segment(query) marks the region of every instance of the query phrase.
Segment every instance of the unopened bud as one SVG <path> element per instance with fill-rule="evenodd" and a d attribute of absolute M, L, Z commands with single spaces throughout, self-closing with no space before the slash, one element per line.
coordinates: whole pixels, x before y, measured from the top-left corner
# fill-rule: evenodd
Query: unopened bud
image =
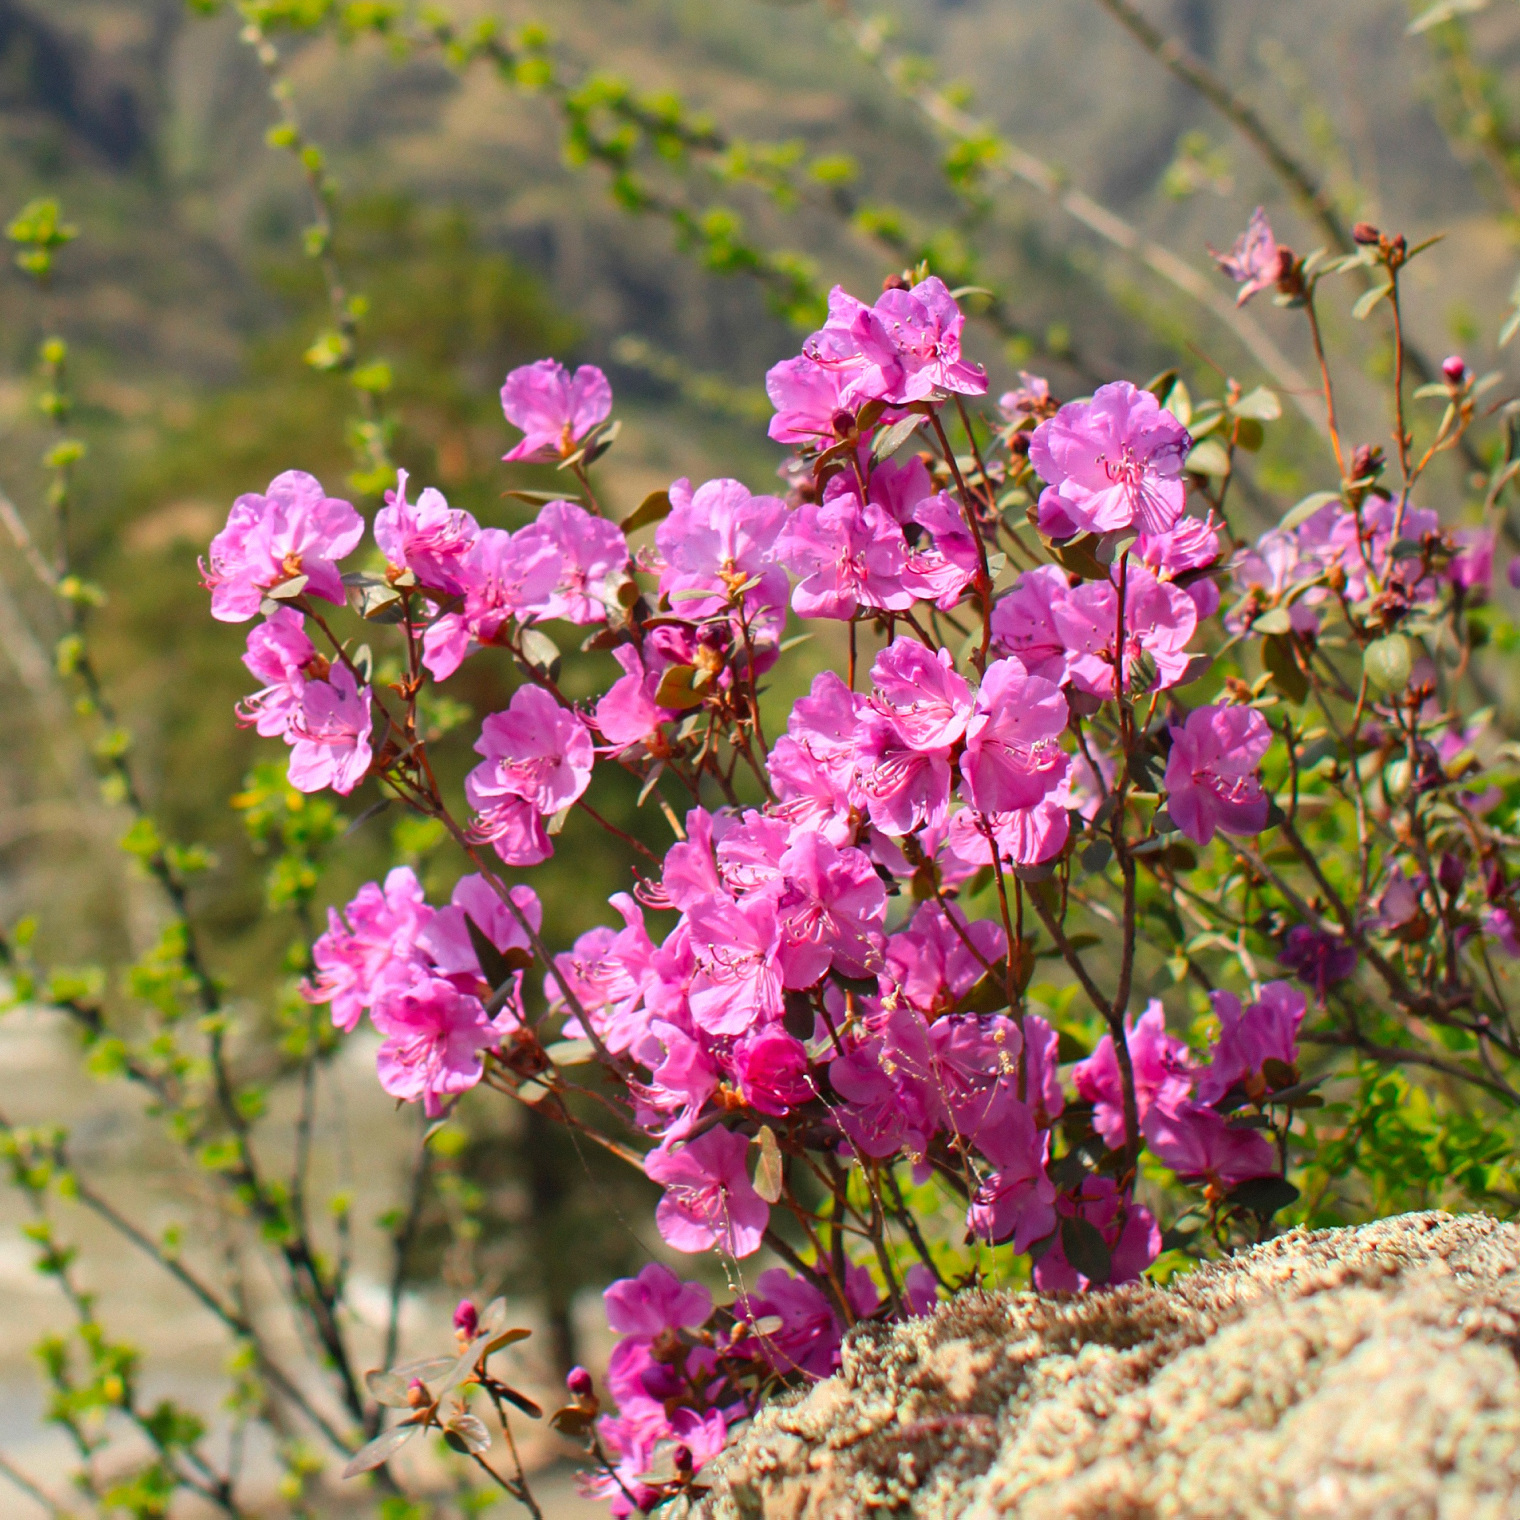
<path fill-rule="evenodd" d="M 1437 877 L 1441 886 L 1449 896 L 1454 898 L 1461 889 L 1466 873 L 1466 868 L 1461 858 L 1450 852 L 1445 852 L 1441 857 L 1437 870 Z"/>
<path fill-rule="evenodd" d="M 846 437 L 855 429 L 855 415 L 848 410 L 842 408 L 834 413 L 831 419 L 831 425 L 836 436 L 842 438 Z"/>
<path fill-rule="evenodd" d="M 1357 446 L 1353 453 L 1351 474 L 1353 479 L 1360 480 L 1375 478 L 1382 473 L 1385 463 L 1381 446 L 1363 444 Z"/>
<path fill-rule="evenodd" d="M 420 1379 L 413 1379 L 408 1386 L 406 1397 L 408 1406 L 414 1409 L 426 1408 L 432 1401 L 425 1385 Z"/>
<path fill-rule="evenodd" d="M 1442 364 L 1442 372 L 1448 383 L 1454 387 L 1462 384 L 1467 372 L 1467 367 L 1462 357 L 1458 355 L 1453 355 L 1446 358 Z"/>
<path fill-rule="evenodd" d="M 460 1301 L 453 1314 L 453 1325 L 456 1331 L 467 1339 L 473 1339 L 478 1330 L 478 1313 L 472 1301 L 465 1299 Z"/>
<path fill-rule="evenodd" d="M 911 289 L 911 282 L 903 275 L 894 273 L 885 277 L 882 283 L 882 288 L 884 292 L 892 290 L 906 290 Z"/>
<path fill-rule="evenodd" d="M 671 1454 L 672 1464 L 678 1476 L 685 1478 L 690 1476 L 694 1467 L 694 1459 L 690 1450 L 685 1444 L 677 1444 Z"/>
<path fill-rule="evenodd" d="M 1351 234 L 1353 239 L 1357 244 L 1365 246 L 1379 244 L 1382 236 L 1380 230 L 1370 222 L 1360 221 L 1353 226 Z"/>
<path fill-rule="evenodd" d="M 584 1367 L 578 1366 L 572 1368 L 566 1377 L 566 1386 L 569 1393 L 578 1400 L 585 1400 L 593 1395 L 593 1381 L 590 1374 Z"/>

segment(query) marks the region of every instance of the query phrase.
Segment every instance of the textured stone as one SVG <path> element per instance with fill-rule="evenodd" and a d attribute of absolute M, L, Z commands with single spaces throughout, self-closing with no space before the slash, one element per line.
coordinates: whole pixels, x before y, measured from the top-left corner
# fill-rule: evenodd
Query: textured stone
<path fill-rule="evenodd" d="M 867 1325 L 849 1339 L 840 1374 L 766 1411 L 724 1459 L 703 1510 L 709 1520 L 811 1520 L 854 1515 L 1081 1520 L 1085 1517 L 1314 1517 L 1318 1520 L 1496 1520 L 1520 1516 L 1520 1229 L 1489 1218 L 1423 1212 L 1344 1230 L 1292 1233 L 1159 1288 L 1139 1283 L 1082 1297 L 967 1292 L 929 1317 L 890 1330 Z"/>

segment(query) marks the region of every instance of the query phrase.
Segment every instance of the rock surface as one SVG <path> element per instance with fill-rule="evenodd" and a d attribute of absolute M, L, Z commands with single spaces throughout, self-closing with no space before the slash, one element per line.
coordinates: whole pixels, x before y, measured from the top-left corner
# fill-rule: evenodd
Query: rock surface
<path fill-rule="evenodd" d="M 1139 1283 L 1082 1298 L 969 1292 L 929 1317 L 889 1330 L 867 1327 L 850 1339 L 841 1372 L 792 1403 L 769 1408 L 726 1457 L 703 1510 L 710 1520 L 820 1520 L 841 1516 L 1028 1517 L 1033 1520 L 1168 1516 L 1487 1520 L 1520 1515 L 1520 1227 L 1484 1217 L 1421 1213 L 1345 1230 L 1293 1233 L 1160 1288 Z"/>

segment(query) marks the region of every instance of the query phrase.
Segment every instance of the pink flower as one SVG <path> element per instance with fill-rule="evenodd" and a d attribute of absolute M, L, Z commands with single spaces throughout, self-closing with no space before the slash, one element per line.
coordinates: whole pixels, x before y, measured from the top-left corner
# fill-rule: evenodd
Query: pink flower
<path fill-rule="evenodd" d="M 783 620 L 787 589 L 786 577 L 775 561 L 777 544 L 788 514 L 785 503 L 773 496 L 754 496 L 737 479 L 710 480 L 693 491 L 684 478 L 670 487 L 673 509 L 656 530 L 656 544 L 668 565 L 658 584 L 662 596 L 710 588 L 713 598 L 683 597 L 675 604 L 680 616 L 695 619 L 721 612 L 733 589 L 754 578 L 760 582 L 745 592 L 744 603 L 751 626 L 761 622 L 766 638 L 776 638 Z"/>
<path fill-rule="evenodd" d="M 692 1018 L 697 1027 L 713 1035 L 738 1035 L 779 1016 L 782 1008 L 783 975 L 780 963 L 780 941 L 775 905 L 766 894 L 752 894 L 737 903 L 722 893 L 716 893 L 693 904 L 686 913 L 698 970 L 689 995 Z"/>
<path fill-rule="evenodd" d="M 817 1096 L 817 1089 L 809 1073 L 809 1061 L 805 1047 L 779 1025 L 769 1025 L 739 1042 L 732 1051 L 731 1066 L 740 1094 L 753 1108 L 766 1115 L 783 1116 Z"/>
<path fill-rule="evenodd" d="M 374 526 L 374 538 L 391 566 L 412 572 L 420 586 L 452 596 L 464 592 L 463 564 L 479 533 L 478 523 L 468 512 L 449 508 L 446 499 L 434 488 L 424 489 L 415 505 L 406 502 L 408 473 L 399 469 L 396 490 L 386 493 L 386 506 L 377 513 Z"/>
<path fill-rule="evenodd" d="M 1449 564 L 1447 574 L 1453 585 L 1485 596 L 1492 582 L 1495 535 L 1493 530 L 1484 528 L 1472 529 L 1455 529 L 1451 536 L 1458 551 Z"/>
<path fill-rule="evenodd" d="M 996 1135 L 1008 1119 L 1004 1111 L 1010 1101 L 1017 1101 L 1017 1076 L 1024 1043 L 1016 1022 L 1002 1015 L 951 1014 L 940 1017 L 930 1025 L 929 1032 L 934 1051 L 933 1070 L 942 1101 L 957 1136 L 979 1143 L 984 1131 Z"/>
<path fill-rule="evenodd" d="M 210 543 L 208 562 L 201 562 L 203 583 L 212 593 L 212 617 L 224 622 L 241 622 L 255 616 L 268 590 L 301 575 L 307 578 L 306 593 L 341 605 L 346 597 L 336 563 L 354 550 L 363 535 L 364 521 L 347 501 L 326 497 L 318 480 L 302 471 L 287 471 L 271 482 L 266 495 L 246 494 L 236 499 L 225 527 Z"/>
<path fill-rule="evenodd" d="M 1181 472 L 1192 442 L 1185 428 L 1149 394 L 1122 380 L 1100 387 L 1089 402 L 1070 403 L 1036 429 L 1030 441 L 1030 461 L 1047 484 L 1039 503 L 1041 531 L 1065 538 L 1075 532 L 1106 533 L 1134 526 L 1140 533 L 1159 534 L 1168 531 L 1182 513 L 1187 488 Z"/>
<path fill-rule="evenodd" d="M 1001 925 L 986 919 L 967 922 L 964 913 L 952 904 L 929 901 L 920 906 L 906 929 L 889 937 L 887 949 L 888 977 L 909 1005 L 931 1018 L 948 1011 L 987 973 L 988 965 L 996 969 L 1006 954 L 1006 938 Z"/>
<path fill-rule="evenodd" d="M 1196 603 L 1180 588 L 1157 580 L 1149 571 L 1132 563 L 1127 568 L 1125 601 L 1124 684 L 1130 690 L 1141 654 L 1149 656 L 1156 669 L 1156 685 L 1159 690 L 1177 684 L 1191 663 L 1186 648 L 1197 628 Z M 1111 698 L 1114 690 L 1114 650 L 1117 631 L 1117 587 L 1110 582 L 1084 582 L 1052 607 L 1054 622 L 1067 648 L 1067 677 L 1078 689 L 1103 698 Z"/>
<path fill-rule="evenodd" d="M 1355 947 L 1313 925 L 1298 924 L 1289 929 L 1284 948 L 1278 957 L 1278 963 L 1295 971 L 1301 980 L 1315 988 L 1319 1006 L 1323 1007 L 1329 986 L 1354 975 L 1360 955 Z"/>
<path fill-rule="evenodd" d="M 265 685 L 238 705 L 237 712 L 239 723 L 253 723 L 262 737 L 283 736 L 299 713 L 308 672 L 317 652 L 304 630 L 304 617 L 293 608 L 281 608 L 249 632 L 242 663 Z"/>
<path fill-rule="evenodd" d="M 1010 591 L 996 602 L 992 616 L 992 632 L 995 643 L 1003 652 L 1017 656 L 1030 674 L 1064 685 L 1068 669 L 1068 643 L 1057 621 L 1056 610 L 1068 601 L 1073 591 L 1065 572 L 1055 565 L 1044 565 L 1021 574 Z"/>
<path fill-rule="evenodd" d="M 328 930 L 312 945 L 316 979 L 302 984 L 302 993 L 310 1003 L 330 1003 L 334 1025 L 351 1032 L 365 1008 L 372 1006 L 384 990 L 410 982 L 424 963 L 418 949 L 419 938 L 433 916 L 414 873 L 409 867 L 397 867 L 387 875 L 383 888 L 372 882 L 365 884 L 342 912 L 328 909 Z"/>
<path fill-rule="evenodd" d="M 1108 1284 L 1118 1284 L 1134 1279 L 1161 1253 L 1161 1232 L 1152 1213 L 1121 1192 L 1110 1177 L 1091 1174 L 1084 1179 L 1076 1198 L 1066 1192 L 1057 1196 L 1056 1207 L 1059 1217 L 1080 1217 L 1098 1229 L 1111 1253 Z M 1058 1230 L 1049 1248 L 1034 1267 L 1035 1286 L 1042 1292 L 1065 1291 L 1084 1291 L 1094 1284 L 1067 1261 L 1062 1235 Z"/>
<path fill-rule="evenodd" d="M 477 1085 L 484 1069 L 480 1051 L 495 1043 L 498 1036 L 479 999 L 460 992 L 450 981 L 426 976 L 397 991 L 386 991 L 371 1012 L 376 1026 L 385 1037 L 376 1059 L 381 1088 L 391 1095 L 409 1102 L 422 1098 L 429 1118 L 442 1114 L 447 1100 Z"/>
<path fill-rule="evenodd" d="M 698 1252 L 715 1247 L 738 1259 L 758 1251 L 769 1220 L 769 1207 L 755 1192 L 745 1167 L 749 1143 L 742 1135 L 717 1127 L 676 1148 L 668 1142 L 645 1156 L 645 1174 L 666 1189 L 656 1209 L 656 1226 L 666 1243 L 680 1252 Z"/>
<path fill-rule="evenodd" d="M 418 939 L 441 976 L 479 979 L 483 975 L 467 920 L 500 952 L 531 951 L 531 943 L 520 922 L 482 875 L 470 872 L 455 884 L 449 906 L 435 910 Z M 511 887 L 510 896 L 536 933 L 542 926 L 543 910 L 535 890 L 525 884 Z"/>
<path fill-rule="evenodd" d="M 951 819 L 946 841 L 947 849 L 954 858 L 973 868 L 993 864 L 992 849 L 994 841 L 1004 867 L 1033 866 L 1057 857 L 1065 846 L 1071 829 L 1068 807 L 1053 794 L 1028 808 L 982 815 L 973 808 L 963 809 Z"/>
<path fill-rule="evenodd" d="M 649 1263 L 633 1278 L 619 1279 L 603 1292 L 607 1324 L 616 1334 L 651 1342 L 666 1330 L 699 1329 L 712 1314 L 712 1301 L 710 1291 L 700 1283 L 682 1281 L 669 1267 L 659 1263 Z"/>
<path fill-rule="evenodd" d="M 684 1136 L 718 1087 L 720 1072 L 712 1057 L 690 1033 L 664 1019 L 649 1019 L 647 1030 L 637 1035 L 631 1047 L 636 1059 L 649 1068 L 651 1075 L 648 1084 L 630 1084 L 636 1098 L 636 1120 L 649 1132 L 673 1138 Z M 676 1115 L 673 1122 L 665 1124 L 668 1115 Z M 620 1047 L 608 1044 L 615 1054 Z"/>
<path fill-rule="evenodd" d="M 625 536 L 617 525 L 566 501 L 547 502 L 535 522 L 518 533 L 519 553 L 530 552 L 533 545 L 543 545 L 559 568 L 552 590 L 523 606 L 523 613 L 539 620 L 561 619 L 579 625 L 607 620 L 607 603 L 626 574 L 630 557 Z"/>
<path fill-rule="evenodd" d="M 931 1137 L 942 1121 L 942 1108 L 933 1085 L 933 1051 L 923 1017 L 913 1009 L 903 1008 L 883 1017 L 881 1034 L 829 1062 L 829 1082 L 841 1103 L 833 1112 L 853 1149 L 879 1159 L 904 1153 L 916 1160 L 923 1156 Z"/>
<path fill-rule="evenodd" d="M 1138 1117 L 1142 1122 L 1167 1083 L 1190 1084 L 1194 1074 L 1188 1063 L 1188 1047 L 1166 1032 L 1164 1011 L 1160 1001 L 1152 998 L 1137 1025 L 1126 1016 L 1126 1042 L 1133 1066 Z M 1110 1149 L 1120 1149 L 1126 1140 L 1121 1078 L 1112 1036 L 1105 1033 L 1092 1055 L 1074 1066 L 1072 1075 L 1079 1095 L 1095 1104 L 1094 1126 Z"/>
<path fill-rule="evenodd" d="M 1209 246 L 1209 252 L 1223 273 L 1241 285 L 1236 304 L 1242 306 L 1255 294 L 1271 288 L 1292 272 L 1292 254 L 1278 245 L 1263 208 L 1259 206 L 1252 213 L 1246 230 L 1239 236 L 1230 252 L 1224 255 Z"/>
<path fill-rule="evenodd" d="M 1266 825 L 1270 806 L 1256 773 L 1273 738 L 1262 713 L 1250 707 L 1213 705 L 1193 710 L 1182 727 L 1171 726 L 1172 745 L 1165 774 L 1167 808 L 1176 826 L 1198 845 L 1209 844 L 1217 830 L 1236 835 L 1258 834 Z"/>
<path fill-rule="evenodd" d="M 909 743 L 895 722 L 869 710 L 861 717 L 855 741 L 858 786 L 873 825 L 889 836 L 901 837 L 923 826 L 939 827 L 948 815 L 951 749 L 947 746 L 924 750 Z"/>
<path fill-rule="evenodd" d="M 458 571 L 466 595 L 463 610 L 444 614 L 429 626 L 424 636 L 424 666 L 440 682 L 452 675 L 474 647 L 495 643 L 512 618 L 527 621 L 531 610 L 543 606 L 554 594 L 560 578 L 561 562 L 553 544 L 529 528 L 514 536 L 501 529 L 482 529 Z"/>
<path fill-rule="evenodd" d="M 959 517 L 960 509 L 944 492 L 932 495 L 932 482 L 922 457 L 911 454 L 904 462 L 888 459 L 870 466 L 868 452 L 863 448 L 862 470 L 869 470 L 868 497 L 886 510 L 903 527 L 918 519 L 917 513 L 932 500 L 942 499 L 950 504 L 953 512 Z M 895 417 L 897 413 L 889 412 L 883 418 Z"/>
<path fill-rule="evenodd" d="M 893 722 L 905 741 L 915 748 L 930 750 L 953 744 L 964 734 L 974 706 L 970 686 L 956 672 L 949 650 L 930 651 L 914 638 L 900 637 L 880 653 L 870 671 L 876 690 L 870 705 Z"/>
<path fill-rule="evenodd" d="M 857 716 L 866 699 L 850 691 L 834 671 L 824 671 L 814 678 L 809 695 L 796 704 L 788 721 L 788 733 L 778 739 L 766 763 L 779 803 L 774 812 L 795 828 L 814 827 L 834 844 L 851 843 L 855 833 L 854 811 L 857 800 L 864 807 L 857 788 L 854 740 Z"/>
<path fill-rule="evenodd" d="M 1023 383 L 1020 387 L 1003 393 L 998 399 L 998 407 L 1008 419 L 1015 420 L 1024 416 L 1042 416 L 1054 409 L 1047 378 L 1034 375 L 1021 369 L 1019 375 Z"/>
<path fill-rule="evenodd" d="M 838 849 L 816 833 L 799 831 L 780 860 L 775 912 L 781 938 L 779 959 L 785 986 L 804 989 L 816 983 L 832 966 L 846 976 L 858 978 L 873 974 L 881 966 L 886 902 L 885 887 L 864 853 L 856 849 Z"/>
<path fill-rule="evenodd" d="M 487 716 L 474 749 L 486 758 L 466 779 L 466 797 L 480 816 L 481 838 L 489 838 L 494 812 L 512 798 L 528 803 L 536 814 L 549 816 L 573 804 L 589 784 L 594 761 L 594 744 L 583 720 L 537 686 L 522 686 L 514 694 L 507 710 Z"/>
<path fill-rule="evenodd" d="M 974 1193 L 967 1214 L 967 1230 L 991 1244 L 1010 1243 L 1014 1254 L 1025 1253 L 1034 1242 L 1050 1235 L 1057 1225 L 1054 1204 L 1056 1189 L 1044 1171 L 1049 1147 L 1049 1132 L 1037 1130 L 1026 1107 L 1015 1100 L 1008 1103 L 997 1125 L 978 1132 L 977 1145 L 997 1169 Z"/>
<path fill-rule="evenodd" d="M 792 606 L 800 618 L 850 619 L 858 606 L 902 611 L 911 608 L 917 596 L 902 581 L 909 553 L 902 530 L 885 509 L 874 502 L 861 503 L 860 497 L 843 490 L 820 504 L 806 503 L 789 519 L 776 544 L 776 558 L 800 580 L 792 595 Z"/>
<path fill-rule="evenodd" d="M 1140 534 L 1135 545 L 1135 552 L 1139 559 L 1160 581 L 1182 580 L 1182 588 L 1194 602 L 1198 621 L 1202 622 L 1218 610 L 1221 597 L 1215 579 L 1192 574 L 1218 562 L 1220 551 L 1218 531 L 1211 510 L 1206 521 L 1191 517 L 1181 518 L 1168 533 L 1157 535 Z"/>
<path fill-rule="evenodd" d="M 951 611 L 980 572 L 980 561 L 977 545 L 960 507 L 943 491 L 919 503 L 913 511 L 913 521 L 928 532 L 927 542 L 921 540 L 909 555 L 905 582 L 921 599 L 934 601 L 940 610 Z"/>
<path fill-rule="evenodd" d="M 332 666 L 327 678 L 309 680 L 302 690 L 300 707 L 292 715 L 284 738 L 293 747 L 288 766 L 289 783 L 302 792 L 314 792 L 329 787 L 342 796 L 352 792 L 368 773 L 371 762 L 371 694 L 368 687 L 359 688 L 352 672 L 342 664 Z"/>
<path fill-rule="evenodd" d="M 1275 1060 L 1292 1069 L 1298 1060 L 1297 1034 L 1306 1010 L 1305 995 L 1286 982 L 1274 981 L 1263 985 L 1260 999 L 1242 1011 L 1239 999 L 1227 991 L 1215 991 L 1211 996 L 1214 1011 L 1221 1023 L 1221 1032 L 1210 1067 L 1198 1078 L 1197 1091 L 1200 1103 L 1217 1104 L 1232 1087 L 1241 1086 L 1258 1095 L 1266 1085 L 1261 1071 L 1266 1060 Z"/>
<path fill-rule="evenodd" d="M 570 456 L 576 443 L 611 413 L 612 391 L 602 371 L 593 365 L 581 365 L 573 375 L 558 361 L 546 359 L 510 371 L 500 393 L 505 418 L 526 435 L 503 459 L 510 461 L 542 462 Z"/>
<path fill-rule="evenodd" d="M 655 699 L 666 668 L 665 662 L 657 659 L 647 666 L 639 649 L 631 645 L 620 645 L 611 652 L 625 673 L 598 700 L 593 720 L 598 732 L 617 750 L 628 749 L 650 738 L 662 723 L 680 717 L 680 711 L 660 707 Z"/>
<path fill-rule="evenodd" d="M 842 392 L 847 379 L 840 370 L 820 365 L 803 356 L 776 363 L 766 375 L 766 391 L 777 413 L 769 423 L 768 434 L 774 441 L 785 444 L 808 446 L 829 446 L 836 440 L 835 419 L 841 412 L 852 421 L 852 410 L 843 403 Z"/>
<path fill-rule="evenodd" d="M 1042 678 L 1029 676 L 1019 659 L 1011 656 L 987 666 L 966 735 L 966 747 L 959 764 L 965 794 L 977 810 L 989 814 L 1036 806 L 1063 779 L 1070 761 L 1057 740 L 1067 724 L 1068 706 L 1058 687 Z"/>

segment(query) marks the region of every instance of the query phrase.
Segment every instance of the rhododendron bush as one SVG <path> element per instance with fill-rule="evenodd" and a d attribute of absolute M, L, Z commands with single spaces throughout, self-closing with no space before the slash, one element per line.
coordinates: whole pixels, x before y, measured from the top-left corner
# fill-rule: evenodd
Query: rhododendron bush
<path fill-rule="evenodd" d="M 405 866 L 330 911 L 303 994 L 346 1032 L 371 1021 L 381 1088 L 437 1117 L 476 1086 L 537 1109 L 618 1154 L 662 1189 L 653 1222 L 670 1255 L 720 1260 L 724 1302 L 662 1261 L 607 1289 L 610 1411 L 578 1369 L 557 1423 L 593 1455 L 592 1487 L 625 1515 L 687 1490 L 768 1394 L 831 1372 L 852 1324 L 926 1313 L 941 1296 L 983 1281 L 1083 1292 L 1260 1237 L 1300 1193 L 1338 1175 L 1311 1120 L 1325 1084 L 1385 1062 L 1418 1064 L 1465 1086 L 1464 1104 L 1516 1099 L 1505 964 L 1518 953 L 1510 749 L 1489 726 L 1475 665 L 1507 461 L 1487 473 L 1484 520 L 1461 525 L 1427 481 L 1432 461 L 1465 445 L 1486 388 L 1458 358 L 1397 406 L 1392 452 L 1341 438 L 1326 367 L 1327 485 L 1257 536 L 1229 492 L 1235 451 L 1255 449 L 1281 405 L 1266 388 L 1194 402 L 1173 374 L 1062 402 L 1038 376 L 997 399 L 966 345 L 957 294 L 922 267 L 867 300 L 836 288 L 824 325 L 768 374 L 772 438 L 792 449 L 773 489 L 681 479 L 635 506 L 599 499 L 590 471 L 614 438 L 606 377 L 547 359 L 507 375 L 501 404 L 521 437 L 505 459 L 556 460 L 576 484 L 516 531 L 481 524 L 399 472 L 372 524 L 298 469 L 239 499 L 203 563 L 213 617 L 250 625 L 245 662 L 259 683 L 238 717 L 288 746 L 291 785 L 347 795 L 365 781 L 448 830 L 466 868 L 448 902 L 432 902 Z M 592 803 L 600 771 L 628 772 L 667 828 L 598 928 L 567 944 L 542 911 L 531 868 L 614 827 Z M 1221 271 L 1311 322 L 1349 269 L 1377 269 L 1396 315 L 1407 242 L 1364 226 L 1354 256 L 1297 258 L 1257 215 Z M 462 789 L 440 783 L 418 714 L 426 693 L 473 660 L 509 665 L 518 682 L 505 708 L 483 718 Z M 497 1396 L 465 1303 L 462 1363 L 396 1383 L 413 1413 L 350 1464 L 372 1468 L 473 1377 Z M 576 699 L 559 682 L 563 640 L 602 654 L 600 694 Z M 765 694 L 788 662 L 808 661 L 811 683 L 773 732 Z M 1184 1039 L 1165 1014 L 1186 993 L 1198 1017 Z"/>

